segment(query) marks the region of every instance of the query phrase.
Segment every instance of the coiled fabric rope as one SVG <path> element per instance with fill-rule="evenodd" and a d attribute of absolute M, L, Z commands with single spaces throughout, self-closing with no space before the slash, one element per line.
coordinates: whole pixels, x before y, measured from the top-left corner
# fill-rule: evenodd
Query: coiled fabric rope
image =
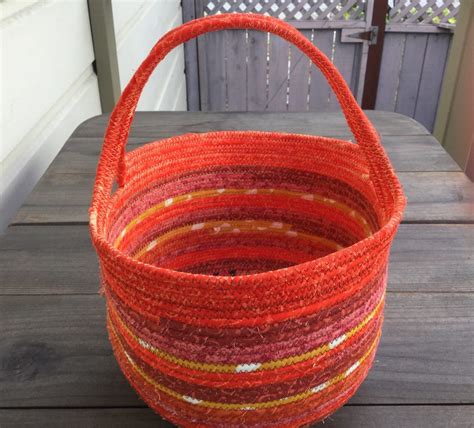
<path fill-rule="evenodd" d="M 91 236 L 100 260 L 103 289 L 107 304 L 107 324 L 115 355 L 125 376 L 149 406 L 171 421 L 182 426 L 230 427 L 235 426 L 284 427 L 300 426 L 323 419 L 345 403 L 355 393 L 371 366 L 381 333 L 389 249 L 406 204 L 401 186 L 380 143 L 380 138 L 358 105 L 341 75 L 323 53 L 291 26 L 275 18 L 249 14 L 221 14 L 188 22 L 165 35 L 153 48 L 127 86 L 111 116 L 99 162 L 90 211 Z M 139 97 L 152 71 L 171 49 L 190 39 L 211 31 L 236 28 L 266 31 L 288 40 L 304 52 L 326 77 L 336 95 L 357 143 L 322 137 L 269 132 L 235 131 L 189 134 L 154 142 L 126 154 L 125 147 Z"/>

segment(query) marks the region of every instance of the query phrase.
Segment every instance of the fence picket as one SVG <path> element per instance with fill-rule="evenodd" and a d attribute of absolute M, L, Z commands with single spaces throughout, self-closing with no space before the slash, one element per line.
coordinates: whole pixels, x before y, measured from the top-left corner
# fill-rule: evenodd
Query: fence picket
<path fill-rule="evenodd" d="M 250 111 L 261 111 L 265 110 L 267 102 L 267 54 L 268 46 L 267 42 L 268 34 L 256 31 L 248 31 L 248 57 L 247 80 L 247 109 Z"/>
<path fill-rule="evenodd" d="M 289 85 L 289 98 L 288 111 L 307 111 L 309 106 L 308 105 L 309 79 L 310 63 L 310 59 L 297 48 L 295 46 L 291 46 L 291 61 Z M 304 36 L 310 39 L 311 37 L 311 30 L 301 30 Z"/>
<path fill-rule="evenodd" d="M 225 78 L 227 83 L 227 107 L 229 111 L 245 111 L 247 107 L 247 47 L 246 32 L 237 30 L 225 30 L 226 46 L 226 74 Z"/>
<path fill-rule="evenodd" d="M 226 95 L 225 62 L 226 53 L 225 50 L 225 37 L 219 32 L 209 33 L 204 36 L 206 49 L 205 50 L 206 68 L 207 72 L 208 92 L 207 96 L 208 104 L 208 109 L 211 111 L 222 111 L 226 110 Z"/>
<path fill-rule="evenodd" d="M 289 43 L 277 36 L 270 35 L 269 75 L 269 84 L 268 105 L 266 110 L 277 111 L 287 111 L 287 99 L 288 77 L 288 69 Z"/>
<path fill-rule="evenodd" d="M 447 34 L 430 34 L 428 39 L 422 74 L 418 94 L 414 118 L 425 126 L 429 130 L 433 129 L 442 82 L 450 44 L 451 36 Z"/>
<path fill-rule="evenodd" d="M 326 80 L 320 71 L 312 64 L 310 70 L 311 76 L 309 106 L 310 111 L 326 111 L 329 102 L 330 90 Z M 332 54 L 334 31 L 332 30 L 313 30 L 313 44 L 317 47 L 330 58 Z"/>
<path fill-rule="evenodd" d="M 223 33 L 213 33 L 200 38 L 197 44 L 188 43 L 186 53 L 189 71 L 187 78 L 188 92 L 193 108 L 200 105 L 203 110 L 256 111 L 331 111 L 339 109 L 338 103 L 320 72 L 303 57 L 300 51 L 278 37 L 253 31 L 229 30 Z M 378 88 L 375 95 L 375 109 L 399 112 L 415 118 L 432 131 L 452 31 L 438 27 L 439 23 L 452 25 L 460 8 L 460 0 L 393 0 L 387 14 Z M 355 40 L 341 43 L 341 28 L 366 29 L 375 24 L 371 20 L 375 0 L 191 0 L 183 3 L 183 16 L 185 21 L 191 17 L 237 12 L 265 14 L 285 20 L 298 29 L 333 60 L 355 95 L 366 97 L 368 90 L 375 90 L 368 85 L 363 89 L 367 57 L 367 47 Z M 188 62 L 194 59 L 198 64 L 199 82 Z M 193 45 L 196 52 L 189 52 Z"/>
<path fill-rule="evenodd" d="M 402 33 L 386 33 L 384 41 L 384 49 L 382 57 L 375 109 L 385 111 L 395 111 L 397 92 L 399 83 L 399 79 L 406 39 L 406 35 Z"/>
<path fill-rule="evenodd" d="M 355 57 L 358 51 L 358 44 L 354 43 L 341 43 L 340 39 L 341 37 L 341 30 L 337 30 L 334 48 L 334 63 L 350 87 L 353 82 L 353 73 L 357 74 L 358 70 L 355 69 L 354 64 L 356 60 Z M 328 107 L 328 111 L 338 111 L 340 108 L 338 101 L 334 93 L 330 91 Z M 355 88 L 351 86 L 351 89 L 355 95 Z"/>
<path fill-rule="evenodd" d="M 415 111 L 416 103 L 420 81 L 427 41 L 427 35 L 423 34 L 407 34 L 406 39 L 402 66 L 400 71 L 400 75 L 397 101 L 395 111 L 404 114 L 408 116 L 413 117 Z"/>

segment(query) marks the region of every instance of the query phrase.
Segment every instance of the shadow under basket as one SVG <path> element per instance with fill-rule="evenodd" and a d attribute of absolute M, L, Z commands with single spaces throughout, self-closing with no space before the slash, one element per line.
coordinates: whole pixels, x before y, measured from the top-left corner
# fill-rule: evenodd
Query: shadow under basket
<path fill-rule="evenodd" d="M 99 164 L 90 214 L 91 235 L 99 257 L 107 309 L 107 324 L 113 349 L 123 373 L 147 404 L 161 415 L 180 426 L 300 426 L 323 419 L 345 403 L 355 393 L 371 366 L 381 333 L 389 251 L 405 205 L 404 195 L 372 125 L 358 106 L 343 79 L 328 59 L 293 27 L 273 18 L 249 14 L 222 14 L 193 21 L 170 32 L 158 42 L 126 88 L 111 117 Z M 175 46 L 208 31 L 239 28 L 271 32 L 295 44 L 321 69 L 335 92 L 357 143 L 322 137 L 269 132 L 231 131 L 184 135 L 150 143 L 129 153 L 124 150 L 139 95 L 155 66 Z"/>

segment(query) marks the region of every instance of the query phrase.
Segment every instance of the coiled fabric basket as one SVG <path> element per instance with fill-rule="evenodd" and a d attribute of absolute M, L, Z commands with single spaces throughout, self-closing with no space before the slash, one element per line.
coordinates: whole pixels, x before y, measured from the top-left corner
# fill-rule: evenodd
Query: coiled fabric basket
<path fill-rule="evenodd" d="M 164 417 L 180 426 L 299 426 L 323 419 L 342 405 L 355 393 L 371 366 L 381 334 L 389 249 L 406 204 L 403 192 L 372 125 L 357 104 L 342 77 L 325 55 L 291 26 L 274 18 L 248 14 L 225 14 L 195 20 L 169 32 L 154 47 L 128 85 L 112 113 L 98 167 L 90 215 L 91 236 L 99 257 L 108 316 L 108 330 L 115 354 L 124 374 L 146 403 Z M 126 154 L 124 150 L 139 96 L 152 71 L 171 49 L 190 39 L 210 31 L 240 28 L 273 33 L 295 44 L 321 70 L 335 92 L 357 143 L 322 137 L 268 132 L 219 132 L 188 134 L 151 143 Z"/>

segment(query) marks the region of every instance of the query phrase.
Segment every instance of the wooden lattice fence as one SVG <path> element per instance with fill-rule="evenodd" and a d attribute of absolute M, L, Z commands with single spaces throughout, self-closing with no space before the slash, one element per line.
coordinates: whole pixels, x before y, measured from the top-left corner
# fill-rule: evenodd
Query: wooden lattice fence
<path fill-rule="evenodd" d="M 431 131 L 433 129 L 444 72 L 457 15 L 461 1 L 451 0 L 395 0 L 388 3 L 390 7 L 387 20 L 379 82 L 375 108 L 381 110 L 398 112 L 416 119 Z"/>
<path fill-rule="evenodd" d="M 402 113 L 417 119 L 429 129 L 433 127 L 443 74 L 456 17 L 459 9 L 460 0 L 184 0 L 184 19 L 221 13 L 248 12 L 270 15 L 287 21 L 296 27 L 334 62 L 359 100 L 363 98 L 369 48 L 368 39 L 374 41 L 373 22 L 374 7 L 388 6 L 384 33 L 378 35 L 379 44 L 383 38 L 383 53 L 379 64 L 380 74 L 374 108 Z M 336 100 L 322 76 L 298 50 L 276 36 L 252 31 L 230 30 L 203 36 L 186 46 L 186 60 L 189 108 L 194 110 L 225 111 L 332 111 L 339 108 Z"/>

